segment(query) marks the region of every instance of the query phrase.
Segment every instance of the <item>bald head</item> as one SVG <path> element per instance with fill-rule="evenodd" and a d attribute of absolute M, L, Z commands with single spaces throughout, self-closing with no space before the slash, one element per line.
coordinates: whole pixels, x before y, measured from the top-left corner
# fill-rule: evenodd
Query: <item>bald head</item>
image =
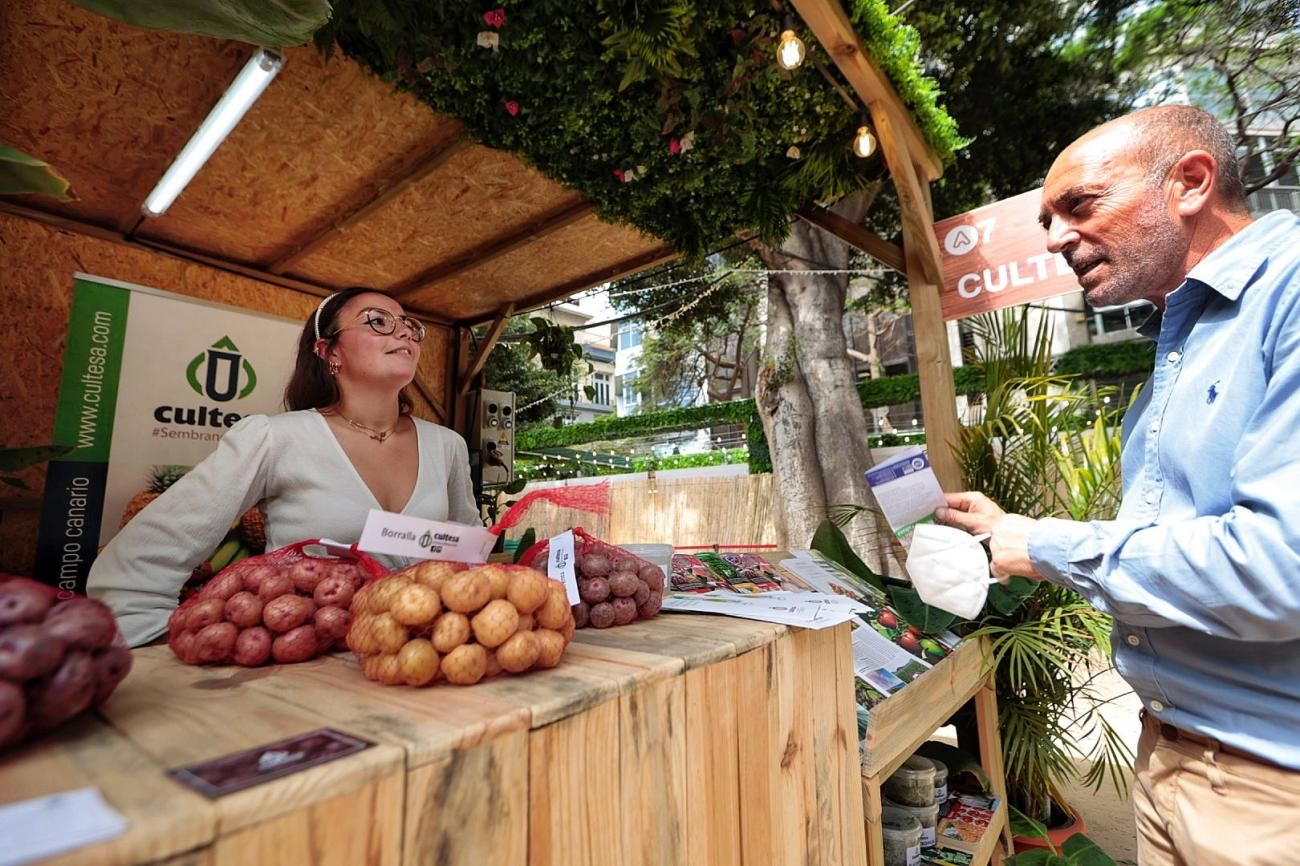
<path fill-rule="evenodd" d="M 1081 147 L 1095 147 L 1102 142 L 1114 157 L 1126 157 L 1145 171 L 1149 184 L 1160 185 L 1183 156 L 1192 151 L 1204 151 L 1210 154 L 1216 165 L 1214 192 L 1220 206 L 1230 212 L 1244 214 L 1248 212 L 1240 170 L 1235 154 L 1237 145 L 1226 129 L 1212 114 L 1194 106 L 1170 105 L 1139 110 L 1098 126 L 1073 143 L 1062 155 Z"/>

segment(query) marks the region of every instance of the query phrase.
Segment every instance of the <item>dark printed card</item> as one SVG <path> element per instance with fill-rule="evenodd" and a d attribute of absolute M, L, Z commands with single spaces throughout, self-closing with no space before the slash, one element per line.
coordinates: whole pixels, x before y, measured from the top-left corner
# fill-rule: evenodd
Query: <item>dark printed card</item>
<path fill-rule="evenodd" d="M 216 798 L 343 757 L 370 747 L 375 744 L 329 728 L 323 728 L 280 741 L 196 764 L 167 770 L 168 776 L 210 798 Z"/>

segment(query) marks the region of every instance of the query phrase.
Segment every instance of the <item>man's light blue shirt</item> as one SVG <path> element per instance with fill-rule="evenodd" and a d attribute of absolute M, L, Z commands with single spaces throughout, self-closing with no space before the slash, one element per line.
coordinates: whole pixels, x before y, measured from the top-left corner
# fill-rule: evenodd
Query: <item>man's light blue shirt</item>
<path fill-rule="evenodd" d="M 1123 501 L 1116 520 L 1084 523 L 1053 519 L 1040 520 L 1029 545 L 1030 558 L 1043 577 L 1074 589 L 1114 619 L 1114 664 L 1135 689 L 1148 711 L 1170 724 L 1205 735 L 1290 768 L 1300 769 L 1300 216 L 1278 210 L 1250 224 L 1196 265 L 1143 331 L 1158 333 L 1154 372 L 1124 420 Z"/>

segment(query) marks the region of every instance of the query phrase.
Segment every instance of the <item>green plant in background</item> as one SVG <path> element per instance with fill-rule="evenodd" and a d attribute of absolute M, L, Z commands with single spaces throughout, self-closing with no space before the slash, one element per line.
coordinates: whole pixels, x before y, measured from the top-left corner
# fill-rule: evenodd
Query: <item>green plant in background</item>
<path fill-rule="evenodd" d="M 0 143 L 0 195 L 31 194 L 47 195 L 60 201 L 72 201 L 76 199 L 68 181 L 57 173 L 48 163 Z"/>
<path fill-rule="evenodd" d="M 1043 840 L 1048 848 L 1023 852 L 1004 859 L 1005 866 L 1117 866 L 1116 861 L 1100 849 L 1094 841 L 1082 833 L 1072 835 L 1063 842 L 1059 852 L 1051 842 L 1045 825 L 1012 808 L 1011 813 L 1012 832 L 1018 836 Z"/>
<path fill-rule="evenodd" d="M 23 490 L 30 490 L 29 485 L 20 477 L 7 473 L 16 473 L 73 451 L 72 446 L 54 445 L 0 449 L 0 474 L 0 483 Z"/>
<path fill-rule="evenodd" d="M 1032 327 L 1027 310 L 1005 311 L 973 321 L 976 361 L 983 366 L 987 387 L 982 419 L 964 429 L 955 447 L 968 489 L 984 491 L 1007 510 L 1035 517 L 1055 516 L 1083 520 L 1112 518 L 1119 507 L 1119 404 L 1107 404 L 1069 378 L 1051 374 L 1049 323 L 1044 316 Z M 1095 788 L 1109 780 L 1121 795 L 1133 755 L 1123 740 L 1095 710 L 1094 673 L 1087 666 L 1097 651 L 1109 660 L 1110 620 L 1074 592 L 1054 584 L 1014 577 L 1008 587 L 993 586 L 985 612 L 973 634 L 990 639 L 1010 802 L 1033 819 L 1046 821 L 1064 783 L 1078 777 L 1077 761 L 1091 764 L 1082 780 Z"/>

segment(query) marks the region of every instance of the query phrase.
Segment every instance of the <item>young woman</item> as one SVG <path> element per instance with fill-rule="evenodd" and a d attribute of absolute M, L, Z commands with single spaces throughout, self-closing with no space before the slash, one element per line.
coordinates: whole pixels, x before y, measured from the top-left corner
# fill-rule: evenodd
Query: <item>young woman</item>
<path fill-rule="evenodd" d="M 348 543 L 357 542 L 370 509 L 376 508 L 431 519 L 478 523 L 479 515 L 472 495 L 466 441 L 449 429 L 410 416 L 411 401 L 402 391 L 415 375 L 425 329 L 387 295 L 355 287 L 325 298 L 304 326 L 294 371 L 285 393 L 286 413 L 272 416 L 248 416 L 229 429 L 214 452 L 131 520 L 102 551 L 88 575 L 88 593 L 110 604 L 129 643 L 135 647 L 163 634 L 180 590 L 193 568 L 216 547 L 235 519 L 259 501 L 267 518 L 267 550 L 309 538 L 323 537 Z M 393 568 L 406 564 L 391 558 L 377 557 Z"/>

